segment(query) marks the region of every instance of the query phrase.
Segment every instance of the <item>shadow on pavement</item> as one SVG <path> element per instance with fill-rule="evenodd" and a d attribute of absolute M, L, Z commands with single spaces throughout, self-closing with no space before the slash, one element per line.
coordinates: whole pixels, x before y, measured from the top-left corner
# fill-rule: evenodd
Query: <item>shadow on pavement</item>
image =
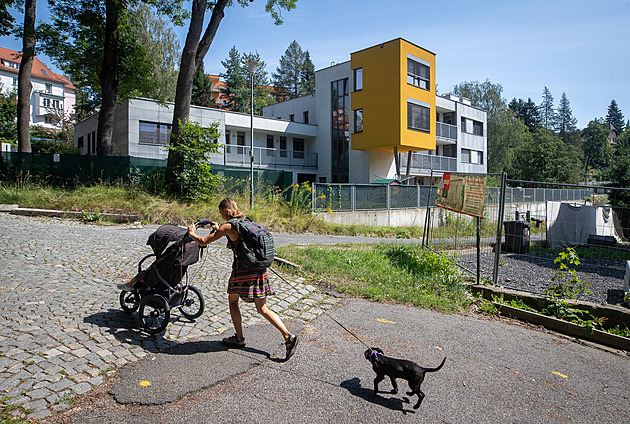
<path fill-rule="evenodd" d="M 411 402 L 406 398 L 401 399 L 399 398 L 385 398 L 378 395 L 374 395 L 373 390 L 374 389 L 361 387 L 360 379 L 357 377 L 344 381 L 339 385 L 343 388 L 349 391 L 350 393 L 367 401 L 393 410 L 400 411 L 404 414 L 410 413 L 415 414 L 415 410 L 408 410 L 404 409 L 404 404 L 408 404 Z"/>

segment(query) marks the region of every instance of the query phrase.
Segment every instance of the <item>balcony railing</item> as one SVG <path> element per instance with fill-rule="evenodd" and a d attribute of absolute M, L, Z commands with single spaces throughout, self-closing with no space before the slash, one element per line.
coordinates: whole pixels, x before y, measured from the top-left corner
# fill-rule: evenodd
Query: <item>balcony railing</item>
<path fill-rule="evenodd" d="M 288 150 L 254 147 L 253 151 L 254 157 L 254 165 L 266 167 L 287 168 L 317 169 L 318 165 L 318 154 L 302 151 Z M 237 164 L 249 166 L 250 162 L 249 154 L 250 146 L 226 145 L 224 148 L 225 155 L 224 156 L 225 164 Z"/>
<path fill-rule="evenodd" d="M 418 152 L 412 152 L 410 168 L 411 167 L 411 172 L 428 171 L 432 170 L 442 172 L 453 172 L 457 171 L 457 159 L 455 158 L 435 155 L 430 155 Z M 407 157 L 408 153 L 401 153 L 401 164 L 405 165 L 407 162 Z"/>
<path fill-rule="evenodd" d="M 443 123 L 441 122 L 436 122 L 436 136 L 439 137 L 448 139 L 456 141 L 457 139 L 457 126 Z"/>

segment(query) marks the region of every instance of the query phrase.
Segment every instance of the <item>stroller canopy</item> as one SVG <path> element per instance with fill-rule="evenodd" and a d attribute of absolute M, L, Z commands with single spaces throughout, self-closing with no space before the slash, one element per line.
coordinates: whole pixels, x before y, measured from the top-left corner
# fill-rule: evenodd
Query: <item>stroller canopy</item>
<path fill-rule="evenodd" d="M 186 266 L 196 263 L 198 261 L 200 248 L 198 244 L 190 239 L 187 235 L 188 233 L 187 229 L 170 224 L 166 224 L 161 226 L 153 233 L 148 237 L 147 244 L 151 247 L 157 258 L 160 258 L 163 253 L 170 243 L 183 244 L 183 253 L 178 254 L 175 260 L 175 265 Z"/>

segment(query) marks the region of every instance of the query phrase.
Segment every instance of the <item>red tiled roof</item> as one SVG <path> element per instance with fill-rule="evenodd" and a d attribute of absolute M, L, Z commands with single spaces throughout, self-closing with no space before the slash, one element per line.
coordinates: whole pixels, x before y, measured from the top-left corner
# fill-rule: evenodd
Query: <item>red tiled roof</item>
<path fill-rule="evenodd" d="M 56 74 L 53 72 L 36 57 L 34 57 L 31 76 L 38 78 L 63 84 L 66 88 L 75 90 L 76 88 L 65 76 Z M 21 60 L 21 52 L 16 51 L 0 47 L 0 69 L 18 74 L 18 69 L 14 68 L 10 68 L 4 65 L 1 60 L 5 60 L 19 64 Z"/>

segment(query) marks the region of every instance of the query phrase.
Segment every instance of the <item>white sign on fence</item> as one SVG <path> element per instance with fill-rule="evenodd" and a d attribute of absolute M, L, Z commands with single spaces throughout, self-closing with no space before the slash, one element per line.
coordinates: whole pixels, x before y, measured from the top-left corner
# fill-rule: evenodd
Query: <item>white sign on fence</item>
<path fill-rule="evenodd" d="M 483 211 L 485 203 L 486 184 L 487 176 L 484 174 L 462 174 L 444 173 L 442 180 L 438 187 L 439 196 L 436 200 L 436 205 L 440 207 L 473 216 L 483 217 Z"/>

